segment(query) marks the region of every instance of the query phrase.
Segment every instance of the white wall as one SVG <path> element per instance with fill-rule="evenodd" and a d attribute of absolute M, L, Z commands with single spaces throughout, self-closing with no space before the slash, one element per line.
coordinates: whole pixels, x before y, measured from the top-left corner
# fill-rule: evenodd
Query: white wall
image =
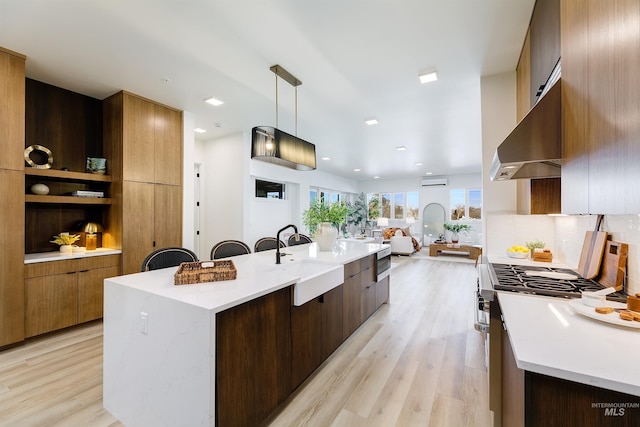
<path fill-rule="evenodd" d="M 301 212 L 309 207 L 309 187 L 318 187 L 348 193 L 358 193 L 357 182 L 318 171 L 299 171 L 260 161 L 250 160 L 251 132 L 245 132 L 212 140 L 196 142 L 195 161 L 202 164 L 201 233 L 201 258 L 208 257 L 211 247 L 220 240 L 231 239 L 241 240 L 253 247 L 255 241 L 262 237 L 275 236 L 278 230 L 288 224 L 294 224 L 299 227 L 300 232 L 306 232 L 301 225 Z M 287 200 L 267 200 L 254 197 L 256 178 L 277 182 L 286 183 Z"/>
<path fill-rule="evenodd" d="M 195 127 L 195 120 L 194 115 L 188 112 L 183 112 L 183 202 L 182 225 L 182 246 L 195 251 L 194 218 L 195 206 L 194 181 L 195 135 L 193 131 Z"/>
<path fill-rule="evenodd" d="M 243 224 L 245 160 L 241 141 L 236 135 L 203 142 L 195 142 L 195 161 L 201 164 L 201 168 L 200 245 L 200 259 L 208 259 L 211 248 L 217 242 L 229 239 L 243 240 L 244 236 Z M 192 190 L 185 189 L 185 193 Z"/>
<path fill-rule="evenodd" d="M 389 180 L 376 180 L 364 181 L 359 183 L 359 192 L 370 193 L 379 192 L 394 193 L 419 191 L 419 217 L 416 222 L 412 227 L 413 232 L 417 232 L 423 227 L 422 222 L 423 218 L 422 216 L 424 208 L 431 203 L 439 203 L 444 207 L 446 216 L 450 209 L 450 191 L 454 189 L 478 189 L 482 188 L 482 177 L 480 173 L 475 174 L 462 174 L 442 176 L 429 176 L 428 179 L 435 179 L 446 178 L 449 183 L 445 186 L 422 187 L 420 182 L 422 178 Z M 466 221 L 474 230 L 467 236 L 462 236 L 476 243 L 481 239 L 482 227 L 475 221 Z M 407 225 L 402 221 L 396 221 L 391 218 L 389 222 L 391 227 L 403 227 Z"/>
<path fill-rule="evenodd" d="M 485 247 L 485 254 L 492 245 L 491 241 L 496 230 L 488 228 L 488 220 L 492 215 L 501 214 L 512 214 L 516 213 L 517 193 L 516 181 L 500 181 L 494 182 L 490 180 L 489 175 L 490 166 L 496 149 L 508 134 L 512 131 L 516 124 L 516 78 L 515 71 L 481 77 L 482 141 L 482 160 L 483 210 L 485 221 L 484 225 Z"/>

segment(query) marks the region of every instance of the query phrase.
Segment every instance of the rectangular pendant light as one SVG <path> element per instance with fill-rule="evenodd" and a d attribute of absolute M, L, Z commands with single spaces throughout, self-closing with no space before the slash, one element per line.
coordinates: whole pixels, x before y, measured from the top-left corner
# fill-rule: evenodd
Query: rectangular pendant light
<path fill-rule="evenodd" d="M 251 158 L 276 164 L 298 170 L 316 170 L 316 160 L 315 145 L 273 127 L 263 126 L 259 126 L 252 129 L 252 139 Z"/>

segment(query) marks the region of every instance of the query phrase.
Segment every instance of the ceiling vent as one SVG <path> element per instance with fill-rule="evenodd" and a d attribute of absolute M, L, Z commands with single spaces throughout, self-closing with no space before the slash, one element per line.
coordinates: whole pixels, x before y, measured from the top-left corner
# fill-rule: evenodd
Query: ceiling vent
<path fill-rule="evenodd" d="M 442 178 L 440 179 L 422 179 L 421 182 L 421 186 L 424 187 L 443 186 L 447 186 L 448 182 L 446 178 Z"/>

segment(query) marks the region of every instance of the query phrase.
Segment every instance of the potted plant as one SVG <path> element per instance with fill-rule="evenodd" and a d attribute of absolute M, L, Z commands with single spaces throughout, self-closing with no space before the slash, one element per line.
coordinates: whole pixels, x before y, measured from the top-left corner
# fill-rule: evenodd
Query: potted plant
<path fill-rule="evenodd" d="M 350 210 L 349 206 L 344 202 L 339 202 L 331 204 L 327 204 L 322 200 L 316 199 L 309 209 L 305 210 L 302 215 L 303 224 L 305 225 L 311 234 L 315 237 L 321 251 L 327 251 L 331 250 L 337 237 L 338 230 L 341 224 L 345 223 Z"/>
<path fill-rule="evenodd" d="M 471 228 L 472 227 L 467 224 L 459 223 L 445 223 L 444 226 L 445 229 L 451 232 L 451 240 L 453 244 L 458 243 L 459 239 L 459 236 L 458 236 L 461 231 L 467 231 L 471 229 Z"/>
<path fill-rule="evenodd" d="M 71 235 L 67 233 L 61 233 L 52 237 L 55 239 L 49 242 L 54 243 L 60 245 L 60 250 L 61 254 L 72 254 L 72 246 L 76 241 L 80 239 L 80 235 Z"/>

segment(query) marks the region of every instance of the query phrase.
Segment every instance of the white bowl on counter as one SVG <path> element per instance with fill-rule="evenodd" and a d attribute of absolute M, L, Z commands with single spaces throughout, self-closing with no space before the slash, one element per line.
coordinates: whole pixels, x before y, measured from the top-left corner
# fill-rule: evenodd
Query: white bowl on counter
<path fill-rule="evenodd" d="M 529 258 L 530 254 L 530 252 L 513 252 L 507 251 L 507 256 L 511 258 L 522 259 L 524 259 Z"/>

